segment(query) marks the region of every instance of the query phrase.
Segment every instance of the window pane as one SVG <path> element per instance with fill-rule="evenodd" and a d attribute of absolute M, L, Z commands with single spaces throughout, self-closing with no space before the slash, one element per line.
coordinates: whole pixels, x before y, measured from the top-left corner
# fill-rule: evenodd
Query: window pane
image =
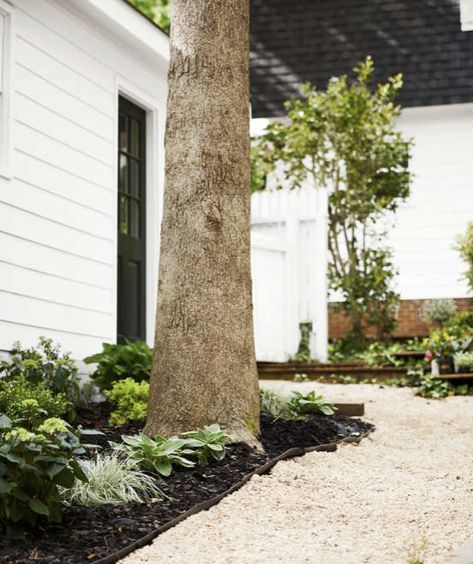
<path fill-rule="evenodd" d="M 124 234 L 128 234 L 128 200 L 126 196 L 120 196 L 119 201 L 119 229 L 120 233 Z"/>
<path fill-rule="evenodd" d="M 123 192 L 128 192 L 128 157 L 122 154 L 119 155 L 120 160 L 119 181 L 119 190 Z"/>
<path fill-rule="evenodd" d="M 130 154 L 138 157 L 140 156 L 139 151 L 139 142 L 140 124 L 134 119 L 130 119 L 130 143 L 129 150 Z"/>
<path fill-rule="evenodd" d="M 133 200 L 129 200 L 130 208 L 130 230 L 129 232 L 131 236 L 138 238 L 140 237 L 140 207 L 139 203 Z"/>
<path fill-rule="evenodd" d="M 120 113 L 119 118 L 119 148 L 122 150 L 127 151 L 128 149 L 128 120 L 126 115 Z"/>
<path fill-rule="evenodd" d="M 140 166 L 139 162 L 138 162 L 133 159 L 129 159 L 130 173 L 130 193 L 134 196 L 140 198 Z"/>

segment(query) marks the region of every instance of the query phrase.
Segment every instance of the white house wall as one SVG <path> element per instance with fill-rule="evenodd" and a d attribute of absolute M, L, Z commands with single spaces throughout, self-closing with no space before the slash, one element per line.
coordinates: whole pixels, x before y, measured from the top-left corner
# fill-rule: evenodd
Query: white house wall
<path fill-rule="evenodd" d="M 394 216 L 394 229 L 391 221 L 386 224 L 388 235 L 386 242 L 394 251 L 395 264 L 399 271 L 397 287 L 402 299 L 424 299 L 448 297 L 457 298 L 468 297 L 468 289 L 463 274 L 465 266 L 454 246 L 456 237 L 464 231 L 468 222 L 473 220 L 473 103 L 405 109 L 398 121 L 398 128 L 414 140 L 410 169 L 413 174 L 411 195 Z M 261 134 L 270 120 L 261 118 L 252 120 L 252 134 Z M 331 300 L 341 299 L 338 295 L 333 294 Z"/>
<path fill-rule="evenodd" d="M 113 342 L 116 338 L 117 190 L 117 113 L 119 91 L 125 92 L 129 98 L 148 110 L 148 214 L 154 221 L 148 221 L 147 291 L 148 311 L 147 337 L 152 341 L 154 313 L 160 191 L 162 187 L 162 140 L 166 87 L 164 67 L 122 45 L 112 29 L 96 26 L 80 11 L 68 11 L 69 3 L 43 0 L 13 0 L 14 9 L 11 78 L 11 127 L 12 149 L 11 178 L 0 178 L 0 349 L 8 350 L 17 338 L 25 345 L 32 345 L 40 335 L 47 335 L 60 342 L 78 359 L 99 350 L 103 341 Z"/>
<path fill-rule="evenodd" d="M 395 227 L 390 233 L 388 242 L 394 250 L 396 264 L 399 269 L 398 286 L 402 299 L 423 299 L 447 297 L 459 298 L 468 296 L 467 284 L 462 275 L 466 268 L 454 246 L 456 237 L 464 231 L 468 222 L 473 220 L 473 104 L 452 105 L 405 109 L 399 121 L 399 128 L 408 136 L 414 139 L 414 145 L 410 168 L 414 175 L 411 196 L 408 201 L 396 214 Z"/>

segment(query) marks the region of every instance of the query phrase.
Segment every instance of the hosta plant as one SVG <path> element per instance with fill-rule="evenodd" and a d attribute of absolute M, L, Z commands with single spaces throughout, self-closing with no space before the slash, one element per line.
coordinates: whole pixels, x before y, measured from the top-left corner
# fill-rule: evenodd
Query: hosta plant
<path fill-rule="evenodd" d="M 168 439 L 158 435 L 153 439 L 142 433 L 134 436 L 122 436 L 123 443 L 111 443 L 112 448 L 116 451 L 123 453 L 134 463 L 138 466 L 146 470 L 152 471 L 166 477 L 171 474 L 173 464 L 185 467 L 193 467 L 195 462 L 186 457 L 194 455 L 194 451 L 187 447 L 188 440 L 176 437 L 172 437 Z"/>
<path fill-rule="evenodd" d="M 7 534 L 21 536 L 26 528 L 34 526 L 39 518 L 46 518 L 50 521 L 60 521 L 61 496 L 59 488 L 70 489 L 74 484 L 76 479 L 88 480 L 75 456 L 84 452 L 84 447 L 80 444 L 78 436 L 64 420 L 55 417 L 47 419 L 33 431 L 18 425 L 4 414 L 0 418 L 0 528 L 4 528 Z"/>
<path fill-rule="evenodd" d="M 225 445 L 233 439 L 230 435 L 217 424 L 212 424 L 197 430 L 181 434 L 187 438 L 186 446 L 194 450 L 200 466 L 207 466 L 210 457 L 218 461 L 222 460 L 225 457 L 226 451 Z"/>
<path fill-rule="evenodd" d="M 76 481 L 72 487 L 62 492 L 64 499 L 70 504 L 87 506 L 105 504 L 129 503 L 133 502 L 144 503 L 161 497 L 161 493 L 153 477 L 137 468 L 135 463 L 126 458 L 121 457 L 116 453 L 105 455 L 98 453 L 94 459 L 80 461 L 83 472 L 87 477 L 87 481 Z"/>
<path fill-rule="evenodd" d="M 103 351 L 84 359 L 85 364 L 98 364 L 91 376 L 98 387 L 102 390 L 107 390 L 111 389 L 115 381 L 130 378 L 138 382 L 149 380 L 151 372 L 152 358 L 153 351 L 146 343 L 141 341 L 133 342 L 126 342 L 122 344 L 113 344 L 103 343 Z"/>
<path fill-rule="evenodd" d="M 104 394 L 109 401 L 114 405 L 114 409 L 111 414 L 109 420 L 110 424 L 115 425 L 122 425 L 128 422 L 135 421 L 143 421 L 146 416 L 147 405 L 149 393 L 149 383 L 145 381 L 137 382 L 131 378 L 126 379 L 115 382 L 110 390 L 105 390 Z"/>
<path fill-rule="evenodd" d="M 298 392 L 293 392 L 288 402 L 288 406 L 292 413 L 299 415 L 304 415 L 315 412 L 320 412 L 326 415 L 330 415 L 334 414 L 336 408 L 331 404 L 326 402 L 322 395 L 317 395 L 313 390 L 305 394 Z"/>
<path fill-rule="evenodd" d="M 292 412 L 288 404 L 288 398 L 274 391 L 265 389 L 260 389 L 260 405 L 261 413 L 269 416 L 276 420 L 277 419 L 291 420 L 298 419 L 300 417 Z"/>

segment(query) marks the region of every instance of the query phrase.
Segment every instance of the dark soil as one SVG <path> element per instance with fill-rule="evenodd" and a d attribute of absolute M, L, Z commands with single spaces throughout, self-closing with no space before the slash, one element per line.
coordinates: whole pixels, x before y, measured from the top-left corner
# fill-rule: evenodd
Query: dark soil
<path fill-rule="evenodd" d="M 0 561 L 13 564 L 27 562 L 57 564 L 91 562 L 112 554 L 175 518 L 195 505 L 222 493 L 268 461 L 292 447 L 307 447 L 333 442 L 345 437 L 356 436 L 371 430 L 373 426 L 360 420 L 336 415 L 329 417 L 314 413 L 304 421 L 274 421 L 264 415 L 261 420 L 262 440 L 266 453 L 259 453 L 242 444 L 229 445 L 226 458 L 219 463 L 214 462 L 205 468 L 175 468 L 169 478 L 159 480 L 160 489 L 170 498 L 148 504 L 107 505 L 91 507 L 72 507 L 64 509 L 62 522 L 58 524 L 46 524 L 28 535 L 25 541 L 0 540 Z M 100 443 L 106 447 L 108 440 L 119 441 L 121 435 L 135 433 L 141 428 L 138 424 L 115 428 L 106 425 L 109 409 L 104 405 L 80 413 L 80 422 L 84 428 L 99 428 L 106 436 L 100 438 Z"/>

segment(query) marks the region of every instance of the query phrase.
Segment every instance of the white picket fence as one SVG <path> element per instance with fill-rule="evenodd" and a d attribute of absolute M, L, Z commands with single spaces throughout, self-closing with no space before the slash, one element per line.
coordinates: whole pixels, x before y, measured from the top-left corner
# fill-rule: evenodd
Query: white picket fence
<path fill-rule="evenodd" d="M 297 352 L 300 336 L 299 323 L 312 322 L 311 351 L 313 357 L 323 361 L 327 358 L 327 201 L 325 191 L 305 188 L 292 191 L 272 191 L 253 194 L 251 210 L 252 236 L 252 264 L 254 317 L 256 352 L 257 360 L 283 361 Z"/>

